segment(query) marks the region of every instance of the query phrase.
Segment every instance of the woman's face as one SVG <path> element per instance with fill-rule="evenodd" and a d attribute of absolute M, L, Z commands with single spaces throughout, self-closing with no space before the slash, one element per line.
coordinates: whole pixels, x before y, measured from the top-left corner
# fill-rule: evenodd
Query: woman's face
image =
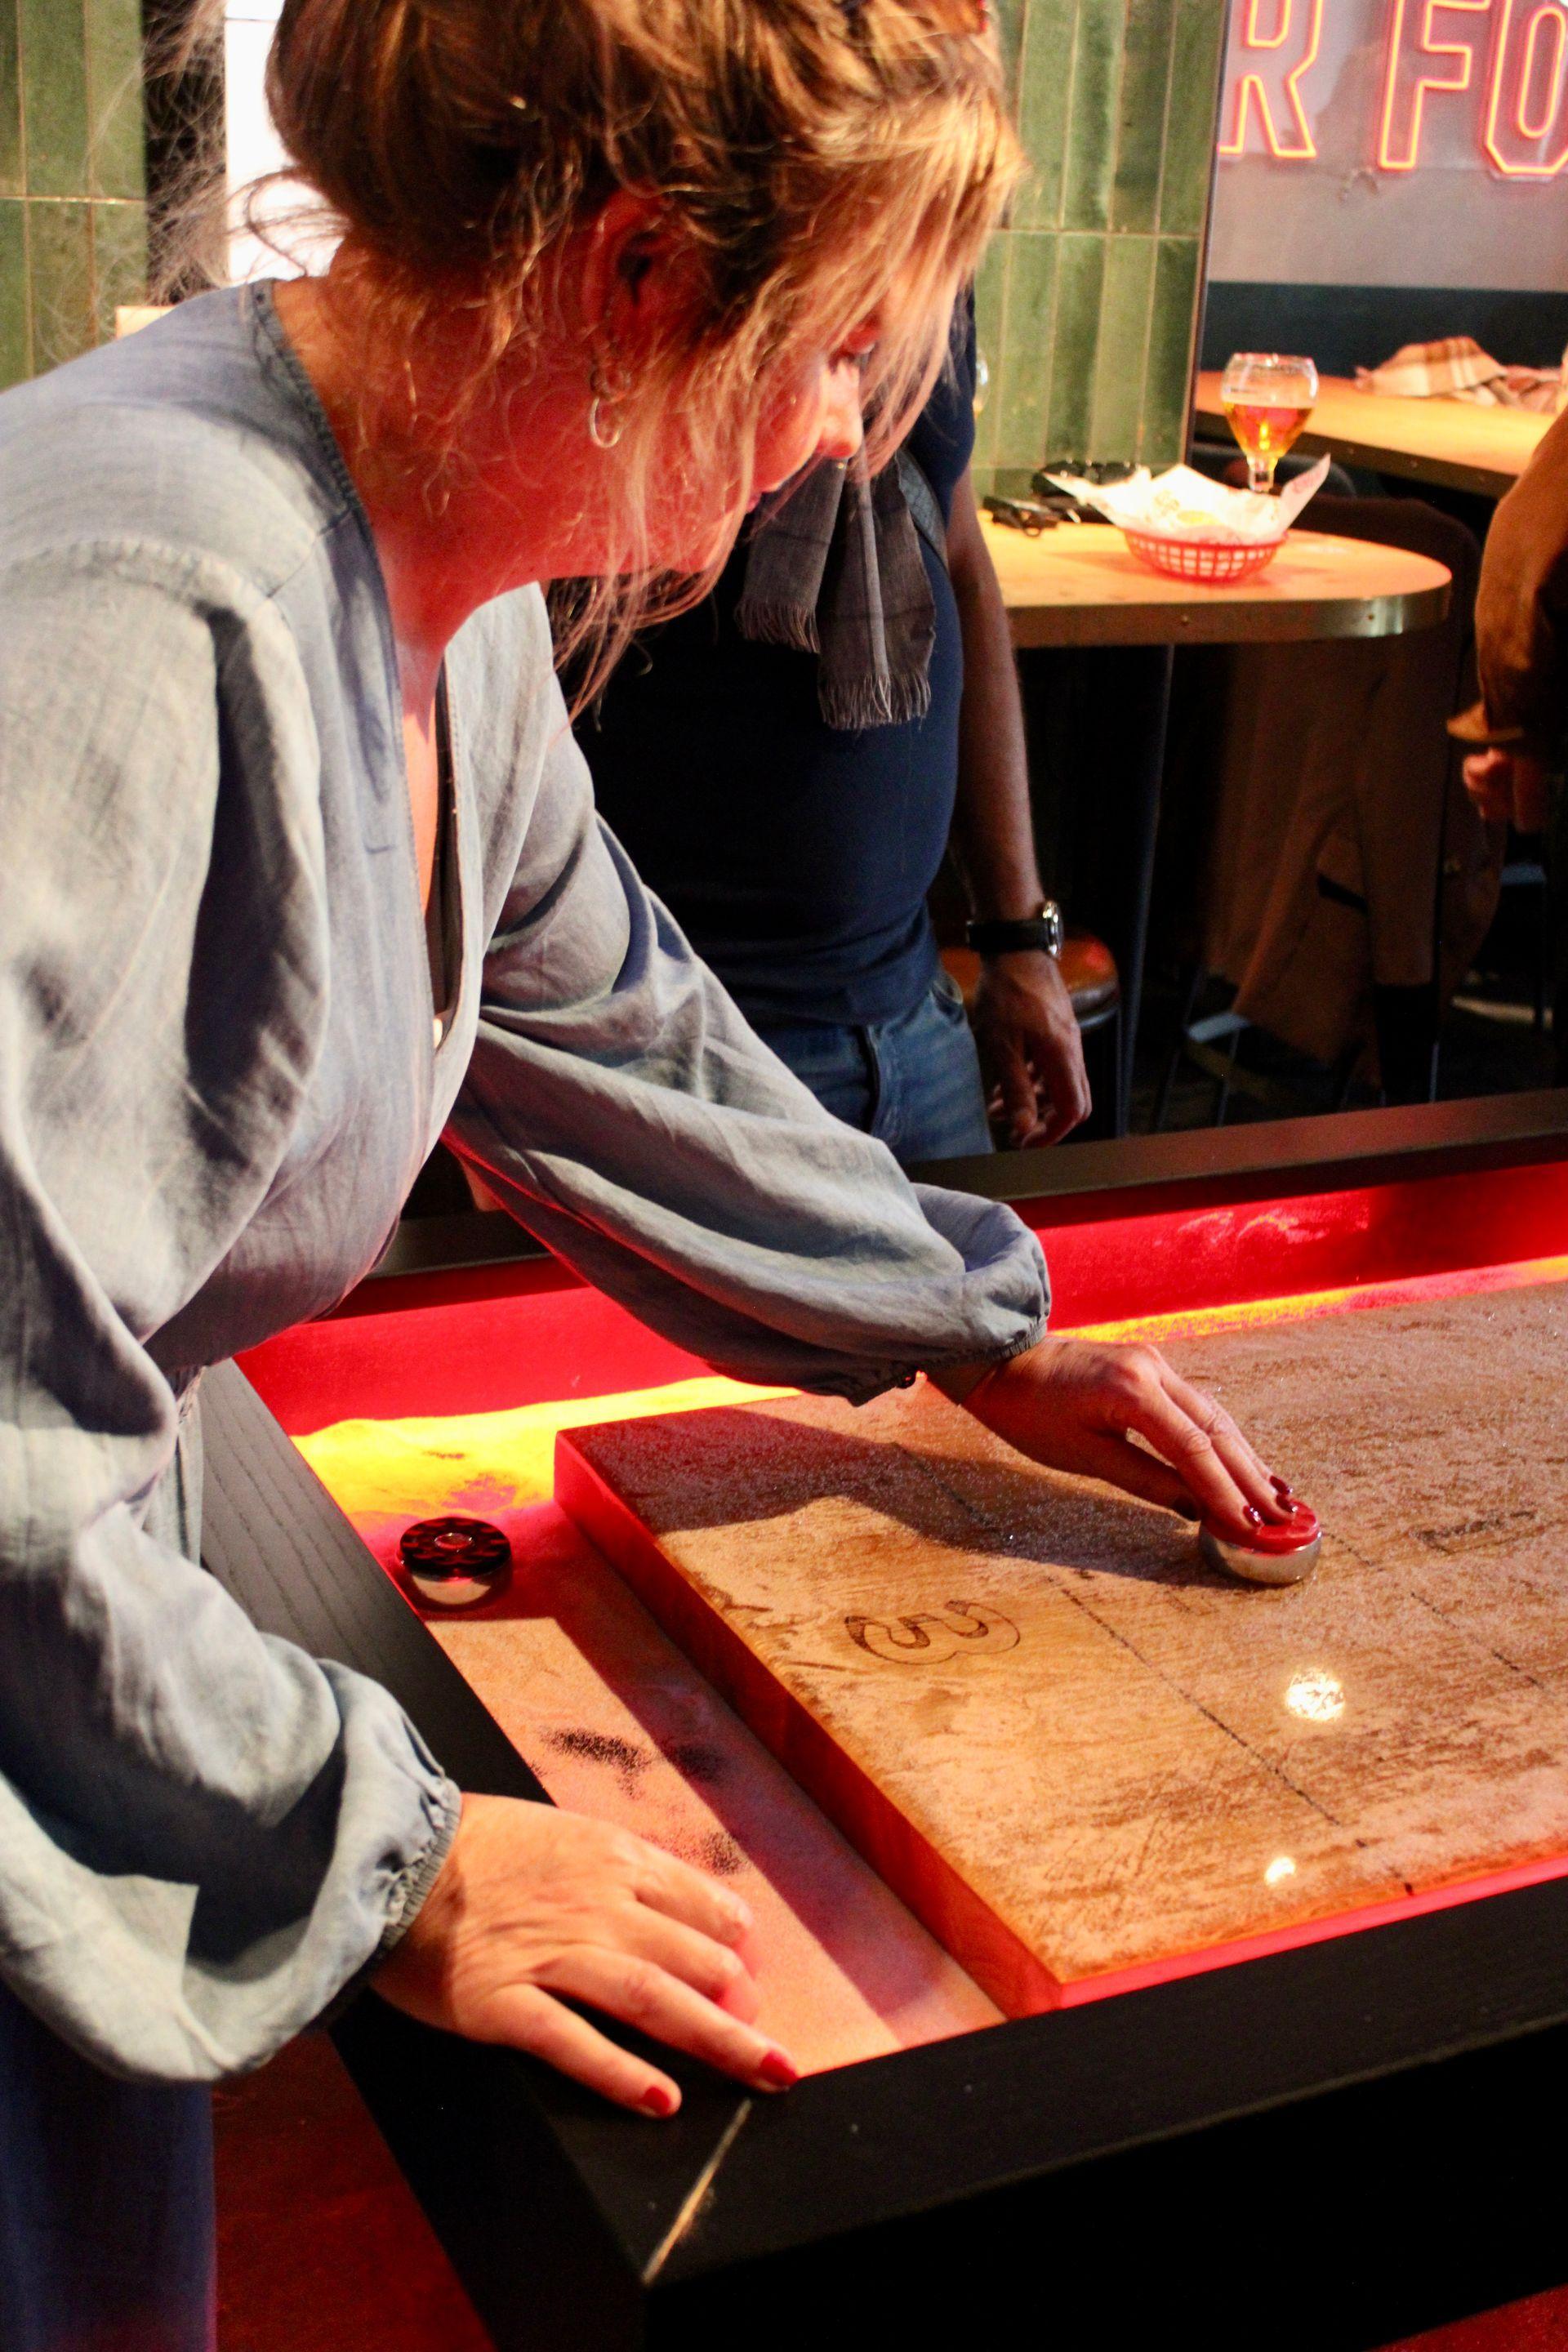
<path fill-rule="evenodd" d="M 861 402 L 866 358 L 878 340 L 878 327 L 870 321 L 834 350 L 805 362 L 792 362 L 764 394 L 755 442 L 750 507 L 815 462 L 847 462 L 859 450 L 864 437 Z M 696 572 L 724 558 L 743 518 L 742 485 L 718 478 L 697 462 L 671 467 L 669 495 L 648 519 L 660 560 L 673 571 Z"/>

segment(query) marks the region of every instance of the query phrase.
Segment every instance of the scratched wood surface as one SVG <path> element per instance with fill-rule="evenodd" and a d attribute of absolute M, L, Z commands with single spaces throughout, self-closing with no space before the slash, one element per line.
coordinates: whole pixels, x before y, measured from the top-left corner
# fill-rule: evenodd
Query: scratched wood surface
<path fill-rule="evenodd" d="M 1278 1591 L 1223 1581 L 1199 1563 L 1190 1531 L 1169 1516 L 1027 1464 L 924 1386 L 856 1411 L 828 1400 L 784 1401 L 579 1430 L 560 1441 L 557 1490 L 681 1639 L 729 1684 L 757 1727 L 877 1857 L 1007 2008 L 1084 1998 L 1215 1949 L 1517 1869 L 1568 1851 L 1568 1286 L 1552 1285 L 1215 1333 L 1168 1346 L 1183 1371 L 1224 1397 L 1324 1519 L 1323 1560 L 1310 1583 Z"/>

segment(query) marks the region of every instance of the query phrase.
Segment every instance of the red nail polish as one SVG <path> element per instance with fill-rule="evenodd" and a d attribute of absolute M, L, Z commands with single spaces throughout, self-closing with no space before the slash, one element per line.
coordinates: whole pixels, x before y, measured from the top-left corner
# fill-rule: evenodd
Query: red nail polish
<path fill-rule="evenodd" d="M 645 2092 L 641 2104 L 646 2113 L 660 2117 L 667 2117 L 674 2113 L 679 2103 L 675 2095 L 665 2085 L 655 2084 Z"/>
<path fill-rule="evenodd" d="M 1252 1526 L 1258 1526 L 1262 1524 L 1262 1514 L 1255 1505 L 1249 1503 L 1245 1506 L 1244 1516 L 1248 1524 Z"/>
<path fill-rule="evenodd" d="M 800 2080 L 799 2070 L 782 2051 L 775 2049 L 770 2051 L 758 2065 L 757 2074 L 760 2080 L 776 2088 L 786 2089 L 794 2086 Z"/>
<path fill-rule="evenodd" d="M 1294 1499 L 1294 1490 L 1287 1481 L 1279 1475 L 1271 1475 L 1270 1483 L 1276 1493 L 1282 1501 L 1289 1501 Z"/>

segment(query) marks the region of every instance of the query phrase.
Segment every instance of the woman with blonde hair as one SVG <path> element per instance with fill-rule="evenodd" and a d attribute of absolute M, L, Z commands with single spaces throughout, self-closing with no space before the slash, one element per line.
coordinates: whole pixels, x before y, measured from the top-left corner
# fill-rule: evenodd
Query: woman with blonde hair
<path fill-rule="evenodd" d="M 213 2323 L 207 2082 L 262 2062 L 363 1978 L 417 2017 L 539 2056 L 648 2116 L 678 2104 L 671 2077 L 581 2013 L 625 2021 L 764 2090 L 787 2086 L 794 2066 L 757 2029 L 737 1900 L 673 1858 L 585 1818 L 459 1793 L 381 1688 L 259 1634 L 197 1564 L 199 1371 L 337 1298 L 374 1262 L 418 1165 L 442 1130 L 522 1223 L 648 1321 L 733 1374 L 861 1398 L 924 1370 L 1023 1448 L 1192 1514 L 1278 1516 L 1268 1475 L 1233 1425 L 1152 1355 L 1045 1339 L 1046 1274 L 1033 1236 L 1004 1208 L 907 1184 L 881 1148 L 833 1121 L 758 1044 L 598 824 L 554 675 L 541 583 L 578 583 L 566 632 L 590 680 L 638 615 L 702 593 L 754 499 L 811 464 L 889 451 L 941 363 L 942 331 L 1014 175 L 1015 150 L 981 7 L 929 0 L 285 0 L 270 63 L 270 101 L 287 145 L 343 231 L 322 278 L 222 291 L 0 401 L 0 2326 L 11 2352 L 208 2344 Z"/>

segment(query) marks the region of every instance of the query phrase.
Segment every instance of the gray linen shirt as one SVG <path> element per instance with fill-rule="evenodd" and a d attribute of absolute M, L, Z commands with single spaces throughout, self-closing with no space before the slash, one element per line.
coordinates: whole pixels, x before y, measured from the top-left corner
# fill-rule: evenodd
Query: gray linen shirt
<path fill-rule="evenodd" d="M 145 2080 L 197 2081 L 256 2064 L 312 2020 L 413 1915 L 451 1837 L 457 1793 L 387 1693 L 257 1632 L 218 1586 L 147 1523 L 198 1370 L 338 1299 L 375 1261 L 418 1165 L 443 1129 L 523 1224 L 647 1321 L 731 1373 L 864 1399 L 911 1369 L 1016 1353 L 1039 1336 L 1047 1302 L 1038 1246 L 1005 1208 L 907 1183 L 883 1148 L 835 1122 L 759 1043 L 601 825 L 564 717 L 540 593 L 513 593 L 476 614 L 448 651 L 461 956 L 451 1023 L 436 1050 L 389 614 L 371 533 L 331 433 L 263 289 L 206 296 L 138 335 L 0 399 L 0 1977 L 56 2034 L 104 2068 Z"/>

